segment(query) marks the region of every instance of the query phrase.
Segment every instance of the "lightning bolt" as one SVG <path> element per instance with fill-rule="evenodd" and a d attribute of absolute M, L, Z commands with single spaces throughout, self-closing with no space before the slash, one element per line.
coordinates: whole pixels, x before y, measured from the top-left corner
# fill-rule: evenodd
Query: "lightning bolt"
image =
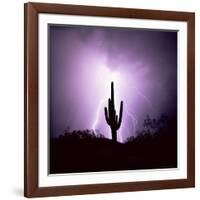
<path fill-rule="evenodd" d="M 106 100 L 107 99 L 101 99 L 97 107 L 97 109 L 94 121 L 92 125 L 92 130 L 93 130 L 95 134 L 97 134 L 96 130 L 96 126 L 97 126 L 99 120 L 100 112 L 104 103 Z"/>
<path fill-rule="evenodd" d="M 131 119 L 133 132 L 137 131 L 136 130 L 136 126 L 138 122 L 135 116 L 130 112 L 129 111 L 127 108 L 128 108 L 127 104 L 125 102 L 125 111 L 128 117 L 132 118 Z"/>
<path fill-rule="evenodd" d="M 108 99 L 101 99 L 97 107 L 97 109 L 94 121 L 92 125 L 92 129 L 97 136 L 97 132 L 96 127 L 98 125 L 100 116 L 100 113 L 104 104 L 107 100 Z M 128 107 L 126 103 L 125 105 L 125 112 L 127 116 L 131 118 L 132 123 L 132 127 L 134 131 L 135 129 L 135 128 L 137 124 L 137 120 L 132 113 L 128 111 L 127 107 Z M 119 136 L 119 140 L 122 141 L 122 135 L 120 132 Z"/>
<path fill-rule="evenodd" d="M 102 64 L 99 68 L 97 80 L 102 84 L 102 87 L 103 89 L 107 82 L 108 83 L 112 81 L 119 83 L 119 82 L 121 75 L 119 77 L 119 73 L 115 72 L 112 72 L 106 65 Z M 104 105 L 107 100 L 107 97 L 103 98 L 99 101 L 95 115 L 95 117 L 91 127 L 95 134 L 97 135 L 97 130 L 96 128 L 100 120 L 100 115 Z M 129 111 L 127 104 L 125 102 L 124 107 L 124 113 L 131 121 L 132 131 L 135 132 L 136 130 L 137 120 L 133 113 Z M 145 101 L 152 110 L 153 108 L 151 101 L 136 87 L 132 86 L 131 87 L 129 86 L 130 89 L 134 89 L 135 93 L 145 100 Z M 123 124 L 120 130 L 119 131 L 119 140 L 122 141 L 122 136 L 121 132 L 123 131 L 123 128 L 127 128 L 126 125 Z M 115 107 L 118 109 L 118 106 Z M 106 91 L 104 90 L 103 90 L 104 92 Z M 104 95 L 106 96 L 108 95 Z"/>
<path fill-rule="evenodd" d="M 151 110 L 153 110 L 153 106 L 151 102 L 143 93 L 138 90 L 139 89 L 133 86 L 130 87 L 135 90 L 137 94 L 145 100 L 149 106 Z"/>
<path fill-rule="evenodd" d="M 95 134 L 97 134 L 96 129 L 97 126 L 99 122 L 100 117 L 100 113 L 103 108 L 104 103 L 108 100 L 105 98 L 106 99 L 101 99 L 97 107 L 97 111 L 96 112 L 94 121 L 92 125 L 92 130 L 93 130 Z M 132 124 L 132 128 L 134 133 L 136 131 L 136 127 L 138 122 L 136 118 L 128 109 L 127 103 L 125 103 L 125 110 L 124 110 L 127 116 L 130 117 Z M 138 90 L 138 88 L 134 87 L 130 87 L 133 88 L 136 92 L 136 93 L 146 101 L 150 108 L 151 109 L 153 109 L 152 103 L 151 102 L 143 93 Z M 122 141 L 122 135 L 123 134 L 119 133 L 119 140 Z"/>

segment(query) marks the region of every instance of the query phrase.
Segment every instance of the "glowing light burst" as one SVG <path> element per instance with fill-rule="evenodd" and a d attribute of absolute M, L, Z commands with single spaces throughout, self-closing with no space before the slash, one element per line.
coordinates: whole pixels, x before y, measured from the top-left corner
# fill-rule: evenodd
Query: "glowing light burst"
<path fill-rule="evenodd" d="M 123 101 L 122 95 L 120 95 L 120 90 L 123 86 L 122 76 L 119 72 L 115 71 L 111 71 L 106 65 L 100 65 L 98 69 L 97 78 L 96 80 L 98 85 L 99 83 L 101 88 L 103 98 L 102 96 L 98 104 L 97 109 L 94 120 L 92 126 L 92 130 L 93 130 L 95 134 L 97 134 L 97 130 L 96 128 L 98 125 L 100 117 L 100 114 L 104 107 L 108 101 L 108 99 L 110 96 L 110 83 L 113 81 L 116 86 L 117 84 L 117 89 L 115 88 L 117 91 L 116 93 L 118 94 L 116 100 L 115 99 L 116 105 L 116 109 L 119 110 L 119 104 L 122 99 Z M 135 125 L 135 118 L 127 109 L 127 105 L 124 110 L 124 114 L 130 117 L 134 127 Z M 119 131 L 118 136 L 118 140 L 122 142 L 122 136 L 121 132 L 123 131 L 123 125 L 122 127 Z M 108 134 L 108 137 L 110 137 L 110 134 Z M 108 126 L 108 130 L 109 132 L 109 128 Z"/>
<path fill-rule="evenodd" d="M 120 76 L 119 72 L 115 71 L 111 71 L 106 65 L 100 65 L 97 72 L 97 80 L 102 86 L 107 88 L 108 87 L 108 83 L 112 83 L 110 82 L 112 81 L 119 86 L 120 82 L 123 83 L 120 80 L 121 77 Z"/>
<path fill-rule="evenodd" d="M 116 87 L 115 89 L 117 94 L 115 99 L 117 112 L 119 109 L 119 105 L 121 100 L 125 101 L 124 102 L 124 111 L 123 118 L 127 118 L 128 117 L 131 121 L 131 131 L 134 132 L 136 131 L 137 121 L 137 120 L 133 113 L 129 111 L 128 106 L 123 97 L 125 97 L 123 94 L 123 84 L 125 80 L 123 82 L 123 75 L 116 71 L 112 71 L 105 65 L 100 65 L 98 69 L 96 80 L 96 81 L 99 86 L 100 91 L 101 89 L 101 94 L 102 98 L 100 100 L 98 104 L 93 123 L 92 124 L 92 129 L 96 135 L 97 133 L 97 128 L 100 121 L 100 116 L 102 112 L 101 112 L 107 104 L 108 100 L 110 96 L 110 83 L 113 81 Z M 126 90 L 129 89 L 134 89 L 137 95 L 138 95 L 145 100 L 145 101 L 152 110 L 153 108 L 151 101 L 137 88 L 138 87 L 126 85 Z M 122 133 L 128 129 L 127 124 L 123 123 L 124 120 L 122 118 L 122 126 L 119 130 L 118 135 L 118 141 L 122 142 L 127 138 L 122 138 L 123 134 Z M 109 127 L 107 125 L 105 121 L 105 127 L 107 127 L 107 130 L 110 131 Z M 106 135 L 110 138 L 110 132 Z"/>
<path fill-rule="evenodd" d="M 96 81 L 99 86 L 99 88 L 101 91 L 102 97 L 99 102 L 97 108 L 96 115 L 95 113 L 95 118 L 92 125 L 92 129 L 97 135 L 96 128 L 97 126 L 100 118 L 100 114 L 102 109 L 103 109 L 106 104 L 106 103 L 108 100 L 110 92 L 110 83 L 113 81 L 117 86 L 119 89 L 121 82 L 122 84 L 121 78 L 119 72 L 115 71 L 111 71 L 106 65 L 101 65 L 98 67 Z"/>
<path fill-rule="evenodd" d="M 122 119 L 122 125 L 118 133 L 118 141 L 122 142 L 127 138 L 123 138 L 123 132 L 128 132 L 135 133 L 137 124 L 138 123 L 137 119 L 133 113 L 128 110 L 130 110 L 127 103 L 126 103 L 124 90 L 129 91 L 131 91 L 133 88 L 135 92 L 134 95 L 138 95 L 143 99 L 144 99 L 150 108 L 150 109 L 154 109 L 153 108 L 151 101 L 136 87 L 132 85 L 130 86 L 129 84 L 123 85 L 127 81 L 123 80 L 123 74 L 121 74 L 117 71 L 113 71 L 109 69 L 106 65 L 100 65 L 97 72 L 96 82 L 99 87 L 100 93 L 101 93 L 101 97 L 99 102 L 97 106 L 97 110 L 95 114 L 94 120 L 91 127 L 95 134 L 97 134 L 97 128 L 100 121 L 101 115 L 105 105 L 106 107 L 107 105 L 108 99 L 110 96 L 110 84 L 113 80 L 115 87 L 115 93 L 116 95 L 115 102 L 117 113 L 119 110 L 120 101 L 123 100 L 124 102 L 124 113 Z M 107 137 L 111 138 L 110 131 L 110 130 L 105 121 L 105 125 L 107 133 Z M 131 120 L 131 124 L 127 125 L 124 121 L 128 118 Z M 130 127 L 131 125 L 131 129 L 130 131 Z"/>

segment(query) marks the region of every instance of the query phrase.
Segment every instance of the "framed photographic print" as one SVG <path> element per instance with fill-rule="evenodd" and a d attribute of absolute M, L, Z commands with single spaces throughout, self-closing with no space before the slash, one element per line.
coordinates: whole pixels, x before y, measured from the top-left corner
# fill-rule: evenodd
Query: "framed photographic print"
<path fill-rule="evenodd" d="M 195 43 L 195 18 L 194 13 L 121 8 L 116 8 L 36 3 L 25 3 L 25 136 L 25 170 L 24 181 L 26 197 L 86 194 L 99 193 L 193 187 L 195 183 L 195 140 L 194 136 L 195 128 Z"/>

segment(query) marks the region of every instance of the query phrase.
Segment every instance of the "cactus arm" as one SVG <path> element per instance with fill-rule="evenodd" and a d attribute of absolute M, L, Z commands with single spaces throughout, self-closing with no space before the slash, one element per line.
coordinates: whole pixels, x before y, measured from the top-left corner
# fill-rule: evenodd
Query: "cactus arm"
<path fill-rule="evenodd" d="M 109 97 L 108 102 L 108 106 L 109 118 L 111 115 L 110 116 L 111 113 L 111 106 L 112 108 L 111 103 L 111 99 Z"/>
<path fill-rule="evenodd" d="M 116 125 L 118 122 L 118 115 L 116 115 L 115 120 Z"/>
<path fill-rule="evenodd" d="M 123 106 L 123 101 L 121 101 L 120 106 L 119 120 L 117 124 L 117 129 L 119 129 L 121 125 L 122 120 Z"/>
<path fill-rule="evenodd" d="M 109 126 L 110 124 L 110 120 L 109 120 L 107 108 L 105 107 L 104 109 L 106 122 L 107 122 Z"/>
<path fill-rule="evenodd" d="M 121 101 L 120 106 L 120 122 L 122 118 L 123 108 L 123 101 Z"/>

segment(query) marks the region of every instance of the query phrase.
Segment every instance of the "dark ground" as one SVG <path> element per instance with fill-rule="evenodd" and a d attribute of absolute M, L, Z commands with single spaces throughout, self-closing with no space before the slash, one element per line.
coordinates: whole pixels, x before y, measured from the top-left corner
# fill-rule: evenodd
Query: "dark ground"
<path fill-rule="evenodd" d="M 85 172 L 110 171 L 123 170 L 148 169 L 169 168 L 177 168 L 177 142 L 176 125 L 165 128 L 161 129 L 155 133 L 153 135 L 150 130 L 141 132 L 136 138 L 132 137 L 127 139 L 126 143 L 116 143 L 109 139 L 105 138 L 101 135 L 95 136 L 94 133 L 88 130 L 80 131 L 66 132 L 58 138 L 50 138 L 50 173 L 62 173 Z"/>

